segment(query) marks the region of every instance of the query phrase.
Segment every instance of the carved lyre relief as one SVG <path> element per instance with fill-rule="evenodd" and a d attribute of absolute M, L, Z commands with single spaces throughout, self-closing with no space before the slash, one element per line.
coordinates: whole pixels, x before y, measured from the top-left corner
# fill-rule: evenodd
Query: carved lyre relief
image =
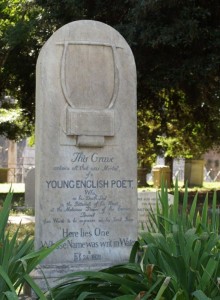
<path fill-rule="evenodd" d="M 82 41 L 68 41 L 60 44 L 63 45 L 63 51 L 61 65 L 61 83 L 62 89 L 66 102 L 66 106 L 62 118 L 62 126 L 63 134 L 75 141 L 75 145 L 79 147 L 103 147 L 105 144 L 105 137 L 113 137 L 115 134 L 115 120 L 114 105 L 118 94 L 119 82 L 119 77 L 116 59 L 116 47 L 106 43 L 101 43 Z"/>

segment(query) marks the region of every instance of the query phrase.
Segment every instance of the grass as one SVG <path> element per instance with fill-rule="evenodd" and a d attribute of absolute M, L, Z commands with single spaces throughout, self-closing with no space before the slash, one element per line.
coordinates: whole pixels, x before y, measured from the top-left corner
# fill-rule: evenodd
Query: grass
<path fill-rule="evenodd" d="M 24 237 L 28 235 L 29 236 L 32 238 L 34 238 L 34 234 L 35 224 L 33 223 L 29 223 L 25 224 L 21 224 L 20 227 L 18 234 L 18 240 L 16 241 L 21 241 L 25 238 Z M 11 238 L 13 237 L 15 233 L 18 228 L 18 224 L 14 224 L 10 223 L 7 225 L 6 232 L 9 232 L 9 237 Z"/>
<path fill-rule="evenodd" d="M 10 215 L 18 215 L 33 216 L 35 215 L 35 213 L 34 209 L 30 208 L 26 208 L 26 207 L 19 208 L 13 207 L 10 211 Z M 0 209 L 2 206 L 3 205 L 0 205 Z"/>
<path fill-rule="evenodd" d="M 14 194 L 17 193 L 24 193 L 25 191 L 25 184 L 23 183 L 1 183 L 0 186 L 0 194 L 2 193 L 6 194 L 9 192 L 11 185 L 12 187 L 12 191 Z"/>
<path fill-rule="evenodd" d="M 204 182 L 203 187 L 203 188 L 210 189 L 220 189 L 220 182 Z"/>
<path fill-rule="evenodd" d="M 30 223 L 26 224 L 22 224 L 20 225 L 20 229 L 18 235 L 18 241 L 20 241 L 27 235 L 34 238 L 34 232 L 35 224 L 33 223 Z M 12 190 L 14 193 L 15 200 L 17 195 L 17 201 L 13 201 L 17 204 L 21 204 L 23 201 L 23 197 L 21 196 L 25 191 L 25 184 L 23 183 L 13 183 L 12 186 Z M 10 210 L 10 215 L 22 215 L 20 214 L 32 216 L 34 215 L 34 213 L 32 209 L 26 209 L 21 212 L 17 210 L 13 209 Z M 15 233 L 18 227 L 18 224 L 16 224 L 8 223 L 6 231 L 9 232 L 9 236 L 12 237 Z M 7 183 L 1 183 L 0 186 L 0 194 L 6 194 L 10 191 L 11 184 Z M 5 198 L 5 195 L 2 195 L 3 199 L 0 199 L 0 209 L 2 209 L 2 204 Z"/>
<path fill-rule="evenodd" d="M 220 190 L 220 182 L 204 182 L 202 187 L 194 186 L 196 187 L 188 187 L 188 192 L 194 191 L 203 192 L 207 192 L 211 190 Z M 153 187 L 153 182 L 148 182 L 149 186 L 145 187 L 138 188 L 138 191 L 148 190 L 149 191 L 153 191 L 157 189 Z M 181 182 L 178 182 L 179 191 L 184 191 L 184 183 L 180 181 Z M 168 190 L 173 190 L 173 188 L 172 188 Z"/>

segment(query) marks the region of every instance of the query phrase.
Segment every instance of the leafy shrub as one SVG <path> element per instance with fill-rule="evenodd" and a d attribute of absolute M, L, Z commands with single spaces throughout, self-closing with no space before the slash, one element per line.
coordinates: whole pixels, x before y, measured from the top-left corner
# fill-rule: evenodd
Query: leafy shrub
<path fill-rule="evenodd" d="M 38 264 L 58 246 L 58 244 L 53 245 L 53 247 L 49 248 L 44 248 L 38 251 L 33 251 L 33 239 L 30 239 L 28 235 L 21 240 L 18 237 L 20 227 L 19 226 L 15 233 L 12 235 L 6 230 L 7 226 L 9 214 L 13 196 L 11 192 L 9 192 L 4 202 L 2 210 L 0 212 L 0 300 L 11 299 L 17 299 L 21 292 L 23 286 L 25 282 L 29 284 L 38 296 L 42 299 L 46 299 L 39 287 L 35 283 L 29 274 Z"/>
<path fill-rule="evenodd" d="M 146 247 L 144 259 L 145 264 L 154 264 L 158 270 L 158 274 L 162 274 L 171 277 L 171 281 L 164 295 L 166 299 L 186 300 L 195 299 L 207 300 L 210 299 L 214 300 L 220 299 L 220 288 L 218 282 L 220 275 L 220 245 L 219 234 L 220 230 L 219 219 L 220 215 L 217 206 L 216 194 L 214 194 L 211 210 L 208 207 L 208 198 L 206 197 L 201 214 L 196 209 L 197 205 L 197 196 L 195 196 L 192 206 L 188 208 L 187 188 L 186 188 L 182 208 L 179 203 L 178 185 L 176 182 L 173 205 L 168 206 L 168 193 L 166 187 L 162 187 L 158 202 L 156 215 L 151 209 L 150 215 L 152 224 L 148 227 L 148 231 L 141 234 L 140 244 Z"/>
<path fill-rule="evenodd" d="M 164 278 L 164 276 L 155 276 L 153 265 L 144 266 L 143 262 L 137 263 L 134 261 L 136 256 L 139 244 L 136 243 L 131 254 L 130 262 L 126 264 L 118 265 L 99 271 L 87 271 L 75 272 L 64 277 L 65 281 L 50 290 L 46 295 L 48 299 L 61 300 L 75 299 L 79 300 L 88 299 L 100 299 L 105 300 L 109 299 L 126 300 L 150 299 L 159 300 L 167 287 L 170 278 Z"/>
<path fill-rule="evenodd" d="M 49 299 L 59 300 L 66 299 L 75 299 L 79 300 L 88 299 L 108 299 L 127 300 L 132 299 L 137 300 L 141 299 L 158 300 L 191 300 L 195 299 L 204 300 L 220 300 L 220 291 L 218 282 L 220 275 L 220 249 L 219 234 L 220 230 L 219 219 L 219 210 L 217 206 L 216 194 L 214 195 L 211 210 L 211 214 L 208 213 L 208 198 L 205 199 L 203 209 L 201 215 L 197 211 L 197 196 L 195 197 L 191 207 L 188 209 L 188 196 L 186 187 L 184 198 L 183 205 L 179 203 L 178 185 L 176 182 L 173 205 L 169 206 L 167 189 L 163 185 L 160 194 L 156 213 L 150 210 L 150 224 L 147 232 L 141 233 L 140 239 L 134 246 L 132 250 L 129 263 L 112 267 L 98 271 L 85 271 L 72 273 L 64 277 L 64 282 L 51 289 L 46 295 Z"/>
<path fill-rule="evenodd" d="M 206 196 L 201 214 L 197 213 L 197 195 L 190 208 L 188 203 L 187 188 L 185 192 L 183 204 L 179 204 L 178 184 L 176 183 L 174 198 L 174 202 L 170 207 L 168 201 L 168 193 L 166 187 L 162 186 L 156 212 L 150 211 L 150 224 L 147 232 L 141 233 L 139 242 L 136 242 L 132 250 L 129 263 L 115 266 L 99 271 L 83 271 L 66 275 L 63 282 L 44 294 L 34 282 L 29 274 L 45 257 L 59 245 L 62 241 L 50 248 L 44 248 L 38 251 L 33 251 L 33 240 L 26 236 L 23 240 L 18 241 L 19 228 L 11 237 L 6 229 L 12 197 L 10 192 L 6 198 L 3 208 L 0 212 L 0 300 L 9 299 L 17 299 L 23 285 L 26 281 L 41 299 L 62 300 L 75 299 L 79 300 L 88 299 L 142 300 L 146 299 L 153 300 L 192 300 L 196 299 L 203 300 L 220 300 L 220 287 L 218 281 L 220 277 L 220 243 L 219 236 L 220 230 L 219 215 L 216 194 L 214 194 L 211 209 L 208 208 L 208 200 Z"/>

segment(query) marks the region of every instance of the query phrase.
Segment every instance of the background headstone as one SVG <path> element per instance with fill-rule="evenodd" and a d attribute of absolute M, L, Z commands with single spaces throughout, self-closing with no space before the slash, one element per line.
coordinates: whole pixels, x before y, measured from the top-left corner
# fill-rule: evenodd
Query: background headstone
<path fill-rule="evenodd" d="M 25 205 L 26 207 L 34 209 L 35 207 L 35 168 L 33 168 L 27 173 L 25 181 Z"/>
<path fill-rule="evenodd" d="M 74 22 L 66 25 L 53 34 L 41 50 L 37 63 L 36 148 L 36 231 L 35 235 L 36 247 L 49 246 L 61 239 L 68 237 L 66 241 L 45 260 L 41 267 L 48 280 L 76 270 L 100 269 L 107 266 L 127 261 L 133 244 L 137 237 L 137 209 L 136 114 L 136 70 L 133 55 L 128 45 L 122 36 L 112 28 L 105 24 L 88 20 Z"/>
<path fill-rule="evenodd" d="M 159 197 L 158 192 L 141 191 L 143 192 L 138 192 L 138 228 L 139 232 L 143 230 L 147 230 L 147 225 L 150 225 L 149 220 L 149 211 L 151 211 L 152 210 L 156 212 L 156 209 L 157 201 L 159 201 Z M 168 194 L 168 200 L 170 205 L 172 204 L 174 199 L 174 195 L 170 194 Z M 158 202 L 159 204 L 160 207 L 160 202 Z"/>
<path fill-rule="evenodd" d="M 7 182 L 11 183 L 15 183 L 16 181 L 16 176 L 17 158 L 17 143 L 15 141 L 9 140 L 8 147 L 8 175 Z"/>

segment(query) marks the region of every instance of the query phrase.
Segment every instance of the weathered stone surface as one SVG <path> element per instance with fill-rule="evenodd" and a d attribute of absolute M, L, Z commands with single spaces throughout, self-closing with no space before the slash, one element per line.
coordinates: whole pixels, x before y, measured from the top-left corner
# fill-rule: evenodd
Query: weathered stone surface
<path fill-rule="evenodd" d="M 49 246 L 63 238 L 68 238 L 45 261 L 42 267 L 47 277 L 57 277 L 73 270 L 99 269 L 111 265 L 127 261 L 133 244 L 137 237 L 137 195 L 136 132 L 136 70 L 133 55 L 127 43 L 119 33 L 109 26 L 99 22 L 91 21 L 78 21 L 66 25 L 53 34 L 42 49 L 37 62 L 36 155 L 36 247 Z"/>

